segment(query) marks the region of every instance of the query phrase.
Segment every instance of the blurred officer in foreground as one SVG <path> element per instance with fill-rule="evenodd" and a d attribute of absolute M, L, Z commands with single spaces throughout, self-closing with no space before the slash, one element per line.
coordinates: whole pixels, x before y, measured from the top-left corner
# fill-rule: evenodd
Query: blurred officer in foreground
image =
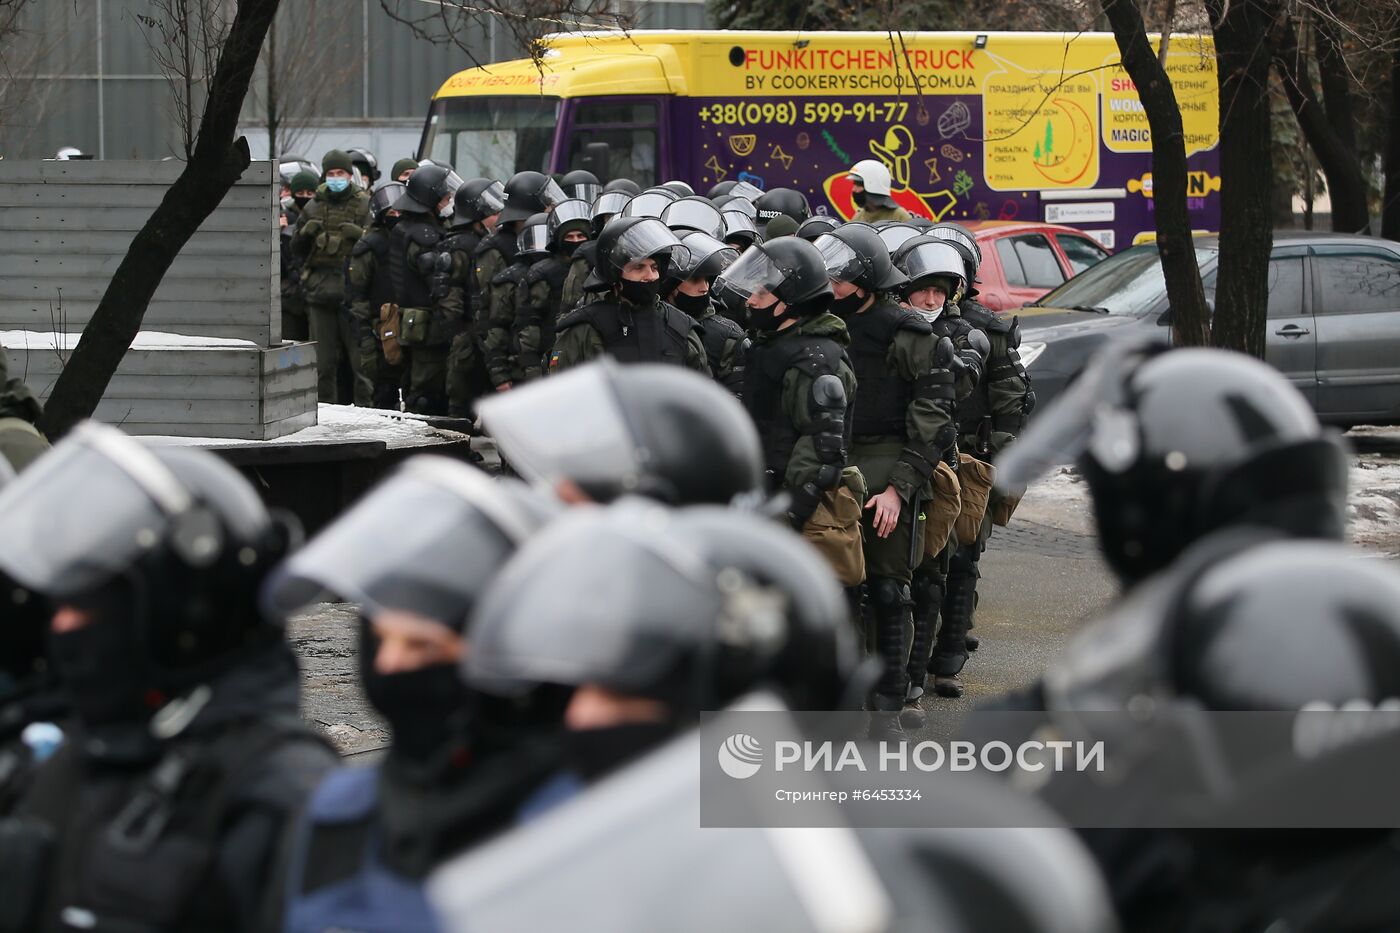
<path fill-rule="evenodd" d="M 0 492 L 0 572 L 53 605 L 49 650 L 73 711 L 73 733 L 42 766 L 0 834 L 0 877 L 31 879 L 1 906 L 9 930 L 260 930 L 272 856 L 282 827 L 334 761 L 333 752 L 299 718 L 297 665 L 281 629 L 260 616 L 254 594 L 269 568 L 287 553 L 295 532 L 266 511 L 255 492 L 234 469 L 207 452 L 189 448 L 148 448 L 109 427 L 90 423 L 77 428 L 34 468 Z"/>
<path fill-rule="evenodd" d="M 481 403 L 481 417 L 504 458 L 527 479 L 546 486 L 567 502 L 609 502 L 625 495 L 641 495 L 672 504 L 727 504 L 739 497 L 755 500 L 761 496 L 763 461 L 757 432 L 741 404 L 713 381 L 676 367 L 653 365 L 622 366 L 605 359 Z"/>
<path fill-rule="evenodd" d="M 318 933 L 327 929 L 436 930 L 421 887 L 423 878 L 438 862 L 511 824 L 517 806 L 564 763 L 556 738 L 563 698 L 541 691 L 506 700 L 479 693 L 462 684 L 456 668 L 471 648 L 464 629 L 473 607 L 513 552 L 560 510 L 557 501 L 514 480 L 493 481 L 474 468 L 443 458 L 422 456 L 410 460 L 277 570 L 265 590 L 265 600 L 276 615 L 286 617 L 331 594 L 360 604 L 360 669 L 365 693 L 392 730 L 392 744 L 380 765 L 334 770 L 317 788 L 286 849 L 284 929 L 293 933 Z"/>
<path fill-rule="evenodd" d="M 576 685 L 565 714 L 573 768 L 544 790 L 525 825 L 435 873 L 428 890 L 445 930 L 570 927 L 590 931 L 711 930 L 742 916 L 744 925 L 775 929 L 1112 931 L 1101 884 L 1074 838 L 1061 829 L 974 831 L 852 831 L 833 813 L 833 829 L 700 829 L 699 754 L 696 716 L 701 709 L 840 709 L 859 704 L 864 690 L 853 678 L 857 656 L 841 592 L 818 554 L 772 522 L 713 508 L 668 511 L 636 500 L 569 515 L 523 548 L 474 614 L 464 672 L 470 683 L 505 694 L 541 681 Z M 998 788 L 964 784 L 955 777 L 939 781 L 935 811 L 978 812 L 992 826 L 1053 825 L 1039 806 Z"/>

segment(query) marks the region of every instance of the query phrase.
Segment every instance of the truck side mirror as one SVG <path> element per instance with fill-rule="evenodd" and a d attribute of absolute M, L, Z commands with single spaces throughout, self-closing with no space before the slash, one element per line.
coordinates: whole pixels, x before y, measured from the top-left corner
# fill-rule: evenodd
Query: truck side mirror
<path fill-rule="evenodd" d="M 581 159 L 581 168 L 590 172 L 598 178 L 601 184 L 605 184 L 612 179 L 610 145 L 605 142 L 593 142 L 585 145 Z"/>

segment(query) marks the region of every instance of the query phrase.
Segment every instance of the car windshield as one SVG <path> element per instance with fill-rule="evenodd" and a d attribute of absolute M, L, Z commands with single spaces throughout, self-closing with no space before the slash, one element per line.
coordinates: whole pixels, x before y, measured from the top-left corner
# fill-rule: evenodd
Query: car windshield
<path fill-rule="evenodd" d="M 450 163 L 462 178 L 477 177 L 507 179 L 519 171 L 548 171 L 560 100 L 552 97 L 521 96 L 517 97 L 460 97 L 439 99 L 433 103 L 422 147 L 422 156 Z"/>
<path fill-rule="evenodd" d="M 1112 314 L 1139 314 L 1153 307 L 1167 290 L 1156 244 L 1145 244 L 1129 248 L 1089 268 L 1041 298 L 1035 304 L 1042 307 L 1095 309 Z M 1215 256 L 1215 250 L 1197 247 L 1196 254 L 1198 263 L 1204 265 Z"/>

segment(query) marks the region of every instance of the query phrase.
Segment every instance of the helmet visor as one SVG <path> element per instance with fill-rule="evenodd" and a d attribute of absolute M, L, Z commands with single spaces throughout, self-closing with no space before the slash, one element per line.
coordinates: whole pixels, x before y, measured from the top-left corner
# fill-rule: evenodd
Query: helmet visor
<path fill-rule="evenodd" d="M 624 210 L 632 199 L 632 195 L 622 191 L 613 191 L 601 193 L 593 203 L 591 214 L 591 218 L 595 219 L 604 216 L 616 215 Z"/>
<path fill-rule="evenodd" d="M 400 182 L 389 182 L 377 189 L 371 197 L 370 207 L 373 215 L 377 219 L 399 199 L 405 193 L 406 187 Z"/>
<path fill-rule="evenodd" d="M 752 201 L 741 198 L 737 198 L 726 202 L 723 208 L 723 213 L 738 213 L 746 216 L 756 222 L 757 218 L 757 208 Z"/>
<path fill-rule="evenodd" d="M 920 231 L 911 226 L 899 225 L 893 225 L 880 228 L 877 233 L 891 254 L 909 240 L 920 235 Z"/>
<path fill-rule="evenodd" d="M 751 304 L 756 307 L 769 307 L 777 300 L 776 292 L 787 276 L 760 248 L 756 247 L 746 251 L 715 280 L 714 289 L 720 299 L 732 308 L 739 308 Z"/>
<path fill-rule="evenodd" d="M 628 263 L 667 255 L 675 263 L 685 262 L 687 251 L 675 234 L 658 219 L 649 218 L 631 226 L 618 237 L 612 247 L 610 258 L 619 270 Z"/>
<path fill-rule="evenodd" d="M 954 247 L 941 243 L 921 243 L 911 247 L 898 264 L 912 282 L 933 275 L 951 276 L 961 281 L 966 273 L 962 258 Z"/>
<path fill-rule="evenodd" d="M 552 207 L 568 199 L 567 195 L 559 184 L 551 178 L 547 180 L 538 193 L 539 198 L 546 208 Z"/>
<path fill-rule="evenodd" d="M 747 236 L 751 238 L 757 238 L 758 232 L 754 219 L 747 214 L 736 211 L 724 211 L 722 215 L 725 227 L 723 236 L 727 239 L 737 236 Z"/>
<path fill-rule="evenodd" d="M 600 195 L 602 187 L 599 183 L 585 183 L 569 184 L 565 189 L 565 193 L 568 198 L 581 200 L 590 204 Z"/>
<path fill-rule="evenodd" d="M 476 687 L 508 695 L 542 684 L 597 685 L 622 692 L 646 693 L 677 666 L 685 654 L 705 643 L 719 610 L 719 597 L 699 556 L 688 547 L 649 531 L 651 517 L 659 511 L 655 506 L 629 502 L 607 509 L 576 510 L 523 549 L 483 600 L 468 630 L 472 647 L 463 664 L 466 679 Z"/>
<path fill-rule="evenodd" d="M 928 235 L 944 240 L 961 243 L 976 259 L 976 264 L 980 264 L 981 257 L 980 248 L 975 239 L 963 230 L 956 227 L 946 226 L 934 226 L 927 231 Z"/>
<path fill-rule="evenodd" d="M 498 181 L 493 181 L 490 185 L 481 191 L 475 199 L 474 203 L 482 217 L 489 217 L 500 212 L 505 206 L 505 197 L 503 185 Z"/>
<path fill-rule="evenodd" d="M 568 222 L 579 221 L 590 225 L 592 217 L 592 210 L 589 202 L 577 199 L 570 199 L 560 203 L 550 214 L 548 222 L 551 233 Z"/>
<path fill-rule="evenodd" d="M 548 252 L 550 243 L 550 233 L 547 225 L 543 223 L 538 223 L 522 229 L 517 239 L 518 252 L 524 254 Z"/>
<path fill-rule="evenodd" d="M 640 473 L 637 436 L 627 419 L 613 382 L 611 364 L 601 363 L 572 370 L 480 402 L 479 413 L 506 460 L 526 479 L 552 489 L 562 480 L 571 480 L 585 488 L 628 488 L 637 484 Z"/>
<path fill-rule="evenodd" d="M 0 495 L 0 569 L 22 585 L 51 598 L 63 598 L 87 591 L 120 573 L 165 539 L 173 519 L 189 510 L 193 503 L 190 492 L 150 450 L 113 428 L 89 423 L 80 426 L 43 458 L 43 463 L 6 485 Z"/>
<path fill-rule="evenodd" d="M 732 196 L 752 202 L 763 195 L 763 191 L 750 183 L 741 181 L 727 192 Z"/>
<path fill-rule="evenodd" d="M 828 234 L 818 237 L 813 243 L 820 253 L 829 278 L 843 282 L 856 282 L 865 275 L 867 268 L 860 256 L 853 248 L 833 235 Z"/>
<path fill-rule="evenodd" d="M 1057 465 L 1071 463 L 1092 447 L 1106 454 L 1101 459 L 1107 462 L 1120 462 L 1135 455 L 1141 435 L 1136 416 L 1124 406 L 1127 383 L 1143 356 L 1141 348 L 1135 345 L 1117 345 L 1098 353 L 1081 374 L 1043 411 L 1037 412 L 1016 442 L 997 458 L 997 486 L 1008 491 L 1020 492 L 1031 482 Z"/>
<path fill-rule="evenodd" d="M 720 211 L 707 202 L 695 199 L 684 199 L 667 206 L 661 215 L 662 222 L 674 230 L 687 230 L 698 231 L 715 236 L 723 236 L 724 222 Z"/>
<path fill-rule="evenodd" d="M 464 625 L 466 614 L 512 552 L 545 520 L 544 512 L 527 507 L 528 498 L 508 481 L 495 482 L 476 470 L 442 458 L 424 455 L 410 461 L 389 480 L 369 493 L 278 569 L 262 594 L 268 614 L 284 618 L 331 595 L 360 603 L 366 615 L 387 610 L 407 611 L 454 626 Z"/>
<path fill-rule="evenodd" d="M 686 279 L 702 276 L 708 279 L 717 276 L 739 258 L 739 251 L 706 233 L 693 232 L 682 238 L 682 244 L 688 252 L 684 262 L 673 265 L 673 274 L 679 278 Z"/>
<path fill-rule="evenodd" d="M 632 217 L 647 217 L 660 218 L 667 207 L 671 204 L 673 200 L 658 192 L 646 192 L 631 199 L 621 212 L 623 216 Z"/>

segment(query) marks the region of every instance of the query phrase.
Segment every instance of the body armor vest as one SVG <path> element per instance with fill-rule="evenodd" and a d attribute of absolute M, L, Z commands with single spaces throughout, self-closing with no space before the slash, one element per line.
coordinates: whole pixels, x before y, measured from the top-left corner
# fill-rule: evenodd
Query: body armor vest
<path fill-rule="evenodd" d="M 434 303 L 431 298 L 429 282 L 414 265 L 409 256 L 410 245 L 415 244 L 422 250 L 433 250 L 441 240 L 441 233 L 434 225 L 417 217 L 407 215 L 390 231 L 389 276 L 393 297 L 393 302 L 404 308 L 431 308 Z"/>
<path fill-rule="evenodd" d="M 664 302 L 659 302 L 651 308 L 641 308 L 609 299 L 588 304 L 570 313 L 559 321 L 558 330 L 563 330 L 580 323 L 590 324 L 599 334 L 606 352 L 623 363 L 665 363 L 685 365 L 688 357 L 687 337 L 696 325 L 692 318 Z"/>
<path fill-rule="evenodd" d="M 745 330 L 731 320 L 712 311 L 696 321 L 701 329 L 701 337 L 712 374 L 724 387 L 737 396 L 742 397 L 745 381 L 746 356 L 741 345 L 748 338 Z M 735 366 L 732 372 L 722 373 L 722 362 L 726 344 L 731 340 L 738 341 L 741 346 L 735 356 Z"/>
<path fill-rule="evenodd" d="M 751 346 L 748 352 L 743 387 L 743 401 L 758 429 L 764 453 L 765 469 L 776 484 L 781 485 L 794 447 L 801 435 L 783 407 L 783 379 L 788 369 L 797 368 L 813 380 L 823 375 L 839 376 L 839 364 L 847 354 L 840 344 L 830 338 L 796 333 Z M 843 435 L 848 446 L 851 441 L 855 406 L 847 405 Z"/>
<path fill-rule="evenodd" d="M 914 312 L 903 309 L 889 302 L 877 300 L 867 311 L 843 318 L 852 337 L 848 353 L 857 378 L 858 389 L 854 402 L 854 431 L 857 436 L 905 436 L 907 411 L 914 395 L 914 385 L 892 370 L 888 362 L 890 349 L 898 330 L 917 322 L 917 329 L 931 332 L 930 325 Z"/>

